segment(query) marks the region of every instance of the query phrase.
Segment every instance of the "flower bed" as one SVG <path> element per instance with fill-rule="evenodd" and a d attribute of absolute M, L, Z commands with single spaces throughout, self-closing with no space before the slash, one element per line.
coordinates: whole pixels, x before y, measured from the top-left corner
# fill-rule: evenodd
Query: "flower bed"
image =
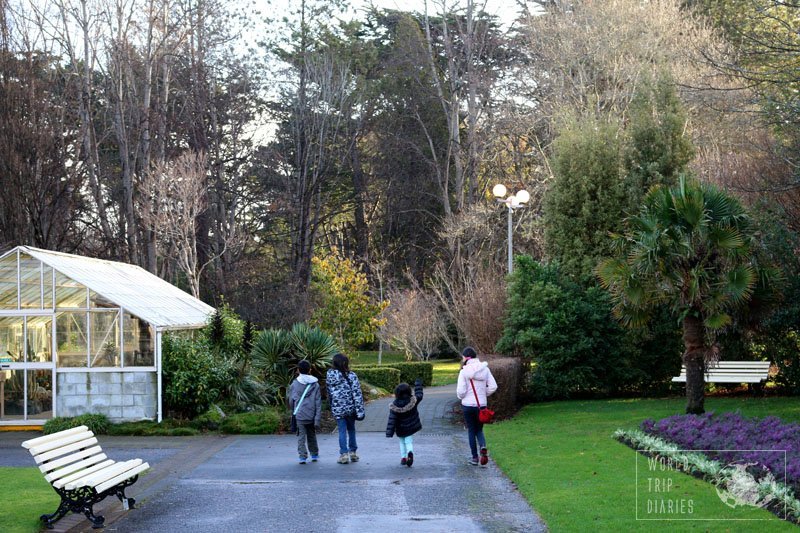
<path fill-rule="evenodd" d="M 641 428 L 645 433 L 662 438 L 685 450 L 709 450 L 703 452 L 706 456 L 723 464 L 736 463 L 758 465 L 760 470 L 771 472 L 776 480 L 787 485 L 796 492 L 800 492 L 800 424 L 786 424 L 776 417 L 756 418 L 746 418 L 737 413 L 725 413 L 718 415 L 709 412 L 703 415 L 678 415 L 655 421 L 648 419 L 641 424 Z"/>
<path fill-rule="evenodd" d="M 791 488 L 769 477 L 757 480 L 753 477 L 741 476 L 738 469 L 707 457 L 699 451 L 687 451 L 682 447 L 657 436 L 638 430 L 627 430 L 619 429 L 613 434 L 616 439 L 643 454 L 650 457 L 660 457 L 666 459 L 677 469 L 710 482 L 716 486 L 719 494 L 720 488 L 731 489 L 734 494 L 746 502 L 761 507 L 790 522 L 800 524 L 800 502 Z"/>

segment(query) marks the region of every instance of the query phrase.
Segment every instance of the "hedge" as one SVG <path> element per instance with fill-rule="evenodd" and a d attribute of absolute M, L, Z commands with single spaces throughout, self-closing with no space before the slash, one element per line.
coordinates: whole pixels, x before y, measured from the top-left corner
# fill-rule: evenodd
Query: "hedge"
<path fill-rule="evenodd" d="M 273 434 L 278 433 L 281 428 L 282 416 L 282 410 L 267 407 L 260 410 L 229 415 L 222 419 L 220 429 L 222 433 L 233 434 Z"/>
<path fill-rule="evenodd" d="M 424 387 L 431 386 L 433 379 L 433 364 L 429 362 L 399 362 L 395 363 L 385 364 L 379 366 L 373 365 L 352 365 L 353 371 L 357 373 L 359 369 L 368 368 L 392 368 L 400 371 L 400 382 L 404 382 L 412 386 L 417 378 L 422 378 Z"/>
<path fill-rule="evenodd" d="M 400 381 L 413 386 L 415 380 L 419 377 L 422 377 L 424 386 L 429 386 L 432 384 L 433 374 L 433 364 L 428 362 L 402 362 L 400 363 L 393 363 L 385 366 L 390 368 L 394 368 L 400 371 Z"/>
<path fill-rule="evenodd" d="M 356 367 L 351 370 L 356 373 L 360 380 L 393 393 L 396 387 L 401 381 L 401 371 L 395 368 L 382 366 L 380 367 Z"/>
<path fill-rule="evenodd" d="M 522 371 L 522 364 L 520 358 L 514 357 L 492 357 L 488 362 L 490 370 L 498 385 L 497 391 L 489 397 L 488 406 L 495 411 L 498 418 L 510 418 L 516 411 L 517 401 L 521 385 Z"/>
<path fill-rule="evenodd" d="M 83 425 L 87 426 L 89 430 L 98 435 L 108 434 L 110 422 L 106 416 L 102 414 L 84 414 L 74 417 L 58 417 L 52 418 L 45 423 L 43 427 L 43 434 L 46 435 L 74 428 Z"/>

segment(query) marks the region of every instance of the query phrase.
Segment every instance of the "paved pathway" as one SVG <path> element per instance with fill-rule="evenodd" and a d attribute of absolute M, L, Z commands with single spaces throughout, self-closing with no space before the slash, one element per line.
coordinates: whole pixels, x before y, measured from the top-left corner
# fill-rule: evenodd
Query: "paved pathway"
<path fill-rule="evenodd" d="M 102 512 L 107 518 L 106 532 L 136 533 L 161 531 L 198 533 L 213 532 L 403 532 L 546 532 L 544 524 L 501 471 L 491 463 L 487 469 L 466 465 L 466 441 L 463 429 L 446 416 L 454 402 L 454 386 L 427 389 L 420 408 L 424 429 L 414 437 L 415 463 L 412 468 L 400 466 L 397 439 L 384 437 L 389 398 L 370 403 L 365 420 L 358 425 L 359 463 L 337 465 L 338 450 L 337 435 L 320 435 L 321 461 L 304 465 L 296 464 L 296 438 L 290 435 L 260 436 L 147 438 L 143 437 L 103 437 L 101 442 L 112 459 L 143 458 L 154 467 L 127 492 L 138 501 L 136 510 L 124 513 L 118 501 L 109 499 Z M 26 466 L 31 464 L 27 451 L 15 448 L 31 434 L 8 437 L 0 433 L 0 465 Z M 56 525 L 63 531 L 91 531 L 81 515 L 74 515 Z"/>

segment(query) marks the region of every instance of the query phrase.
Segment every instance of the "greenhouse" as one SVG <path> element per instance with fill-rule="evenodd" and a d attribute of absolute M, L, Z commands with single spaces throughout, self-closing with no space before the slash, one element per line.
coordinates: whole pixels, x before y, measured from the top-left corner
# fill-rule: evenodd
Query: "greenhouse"
<path fill-rule="evenodd" d="M 162 418 L 161 381 L 161 341 L 163 332 L 195 329 L 203 326 L 214 311 L 212 307 L 139 267 L 123 263 L 94 259 L 24 246 L 20 246 L 0 255 L 0 425 L 39 425 L 53 416 L 74 416 L 86 413 L 100 413 L 115 421 Z"/>

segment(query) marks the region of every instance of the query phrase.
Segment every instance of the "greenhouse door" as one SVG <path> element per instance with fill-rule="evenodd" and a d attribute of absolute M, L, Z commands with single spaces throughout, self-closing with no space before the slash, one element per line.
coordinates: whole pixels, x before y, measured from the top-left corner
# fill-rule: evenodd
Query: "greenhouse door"
<path fill-rule="evenodd" d="M 47 315 L 21 314 L 13 316 L 0 316 L 0 345 L 3 349 L 0 353 L 0 424 L 5 425 L 19 423 L 40 423 L 54 416 L 54 385 L 55 369 L 52 355 L 53 323 L 52 314 Z"/>

